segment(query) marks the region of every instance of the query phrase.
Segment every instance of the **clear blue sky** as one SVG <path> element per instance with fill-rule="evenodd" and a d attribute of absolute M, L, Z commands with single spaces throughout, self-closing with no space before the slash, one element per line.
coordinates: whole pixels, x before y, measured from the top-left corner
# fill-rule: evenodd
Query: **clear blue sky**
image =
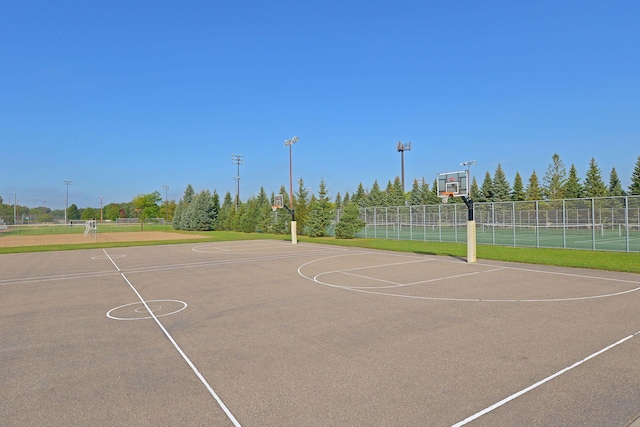
<path fill-rule="evenodd" d="M 6 203 L 16 193 L 20 205 L 64 208 L 65 180 L 72 180 L 68 201 L 82 207 L 98 207 L 100 195 L 105 203 L 130 201 L 137 193 L 164 192 L 163 184 L 170 185 L 169 199 L 179 200 L 189 182 L 198 192 L 204 189 L 235 193 L 233 153 L 244 154 L 240 191 L 243 201 L 263 187 L 270 194 L 289 182 L 289 153 L 283 142 L 295 135 L 301 140 L 293 146 L 294 189 L 300 177 L 315 193 L 323 177 L 332 197 L 378 181 L 383 188 L 400 173 L 400 155 L 396 150 L 396 142 L 412 142 L 412 150 L 405 153 L 405 176 L 407 191 L 413 178 L 425 178 L 430 185 L 438 172 L 458 170 L 463 160 L 477 160 L 472 172 L 479 182 L 500 163 L 511 183 L 517 170 L 526 183 L 534 168 L 541 180 L 556 151 L 568 168 L 574 163 L 583 181 L 591 156 L 596 159 L 606 184 L 613 166 L 627 189 L 640 149 L 640 2 L 636 1 L 272 1 L 123 1 L 93 2 L 77 1 L 5 1 L 0 8 L 0 194 Z"/>

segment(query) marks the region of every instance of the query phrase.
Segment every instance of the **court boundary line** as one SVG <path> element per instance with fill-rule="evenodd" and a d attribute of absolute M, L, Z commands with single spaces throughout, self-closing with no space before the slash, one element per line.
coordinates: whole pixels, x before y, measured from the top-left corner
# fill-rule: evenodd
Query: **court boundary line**
<path fill-rule="evenodd" d="M 129 286 L 138 297 L 160 329 L 161 329 L 165 336 L 172 344 L 177 351 L 203 384 L 232 423 L 237 427 L 241 427 L 240 423 L 239 423 L 221 399 L 197 368 L 180 347 L 171 335 L 150 308 L 145 300 L 110 256 L 105 249 L 102 250 Z"/>
<path fill-rule="evenodd" d="M 639 335 L 640 335 L 640 330 L 580 360 L 569 366 L 564 368 L 549 376 L 519 391 L 476 413 L 457 423 L 452 425 L 452 427 L 461 427 L 500 407 L 513 400 L 542 385 L 571 370 L 594 358 L 619 345 Z"/>

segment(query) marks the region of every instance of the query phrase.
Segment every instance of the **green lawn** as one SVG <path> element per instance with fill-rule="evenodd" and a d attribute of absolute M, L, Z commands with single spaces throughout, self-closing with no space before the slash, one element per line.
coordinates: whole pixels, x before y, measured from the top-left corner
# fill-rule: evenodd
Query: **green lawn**
<path fill-rule="evenodd" d="M 496 246 L 478 244 L 477 249 L 477 260 L 485 259 L 560 266 L 586 268 L 614 271 L 640 273 L 640 253 L 612 252 L 585 250 Z M 341 240 L 332 237 L 322 238 L 314 238 L 299 236 L 299 242 L 318 243 L 345 246 L 454 257 L 462 259 L 466 258 L 466 243 L 450 243 L 364 238 Z M 161 230 L 175 233 L 175 240 L 145 242 L 133 242 L 91 243 L 72 245 L 61 245 L 0 248 L 0 254 L 116 247 L 151 245 L 193 242 L 193 240 L 181 239 L 182 232 L 174 232 L 169 228 L 145 227 L 145 230 Z M 217 231 L 213 232 L 197 232 L 206 237 L 198 242 L 211 242 L 264 239 L 290 240 L 290 236 L 256 233 L 224 232 Z"/>

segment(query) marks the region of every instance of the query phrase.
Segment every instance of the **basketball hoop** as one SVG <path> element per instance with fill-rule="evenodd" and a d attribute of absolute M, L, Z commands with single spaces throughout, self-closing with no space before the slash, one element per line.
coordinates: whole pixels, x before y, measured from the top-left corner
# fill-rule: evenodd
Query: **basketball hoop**
<path fill-rule="evenodd" d="M 439 195 L 440 199 L 441 197 L 442 204 L 447 204 L 450 198 L 454 197 L 454 193 L 452 192 L 440 192 Z"/>
<path fill-rule="evenodd" d="M 274 202 L 272 206 L 271 205 L 273 212 L 276 212 L 278 208 L 279 209 L 283 208 L 284 204 L 283 197 L 283 195 L 279 194 L 278 195 L 274 195 Z"/>

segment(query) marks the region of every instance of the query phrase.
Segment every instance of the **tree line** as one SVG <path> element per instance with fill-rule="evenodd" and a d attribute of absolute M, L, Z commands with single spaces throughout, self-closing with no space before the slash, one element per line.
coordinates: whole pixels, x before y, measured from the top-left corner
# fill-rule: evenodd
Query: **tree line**
<path fill-rule="evenodd" d="M 250 232 L 258 231 L 288 234 L 290 215 L 284 208 L 272 213 L 275 193 L 268 195 L 262 186 L 258 195 L 250 197 L 246 202 L 236 201 L 228 191 L 221 202 L 216 191 L 203 190 L 198 194 L 189 183 L 180 202 L 162 200 L 158 191 L 148 194 L 140 194 L 128 203 L 111 203 L 105 206 L 102 213 L 104 221 L 119 218 L 139 218 L 144 221 L 154 218 L 163 218 L 169 221 L 176 230 L 228 230 Z M 607 184 L 604 180 L 595 158 L 591 159 L 583 181 L 573 163 L 568 171 L 560 157 L 556 152 L 541 181 L 534 169 L 525 186 L 522 176 L 517 172 L 512 184 L 508 181 L 500 163 L 492 176 L 487 170 L 481 185 L 473 178 L 470 188 L 470 197 L 477 202 L 565 199 L 633 195 L 640 195 L 640 155 L 637 160 L 628 189 L 623 189 L 615 167 L 610 172 Z M 298 225 L 298 233 L 311 236 L 324 236 L 333 221 L 335 209 L 340 209 L 346 222 L 336 227 L 335 234 L 354 229 L 359 224 L 352 218 L 358 208 L 415 205 L 441 204 L 435 179 L 431 185 L 423 180 L 414 180 L 411 190 L 406 193 L 403 189 L 400 177 L 388 182 L 383 190 L 376 179 L 369 190 L 361 182 L 354 193 L 338 193 L 331 201 L 326 181 L 321 180 L 317 194 L 312 194 L 302 179 L 298 180 L 298 187 L 293 196 L 293 207 Z M 31 221 L 45 222 L 64 218 L 64 210 L 52 211 L 44 207 L 34 208 L 4 204 L 0 196 L 0 217 L 11 224 L 15 208 L 17 221 L 28 216 Z M 67 211 L 67 219 L 100 219 L 100 210 L 96 208 L 79 209 L 74 203 Z M 290 200 L 284 185 L 278 190 L 285 200 Z M 461 202 L 458 197 L 452 202 Z"/>

